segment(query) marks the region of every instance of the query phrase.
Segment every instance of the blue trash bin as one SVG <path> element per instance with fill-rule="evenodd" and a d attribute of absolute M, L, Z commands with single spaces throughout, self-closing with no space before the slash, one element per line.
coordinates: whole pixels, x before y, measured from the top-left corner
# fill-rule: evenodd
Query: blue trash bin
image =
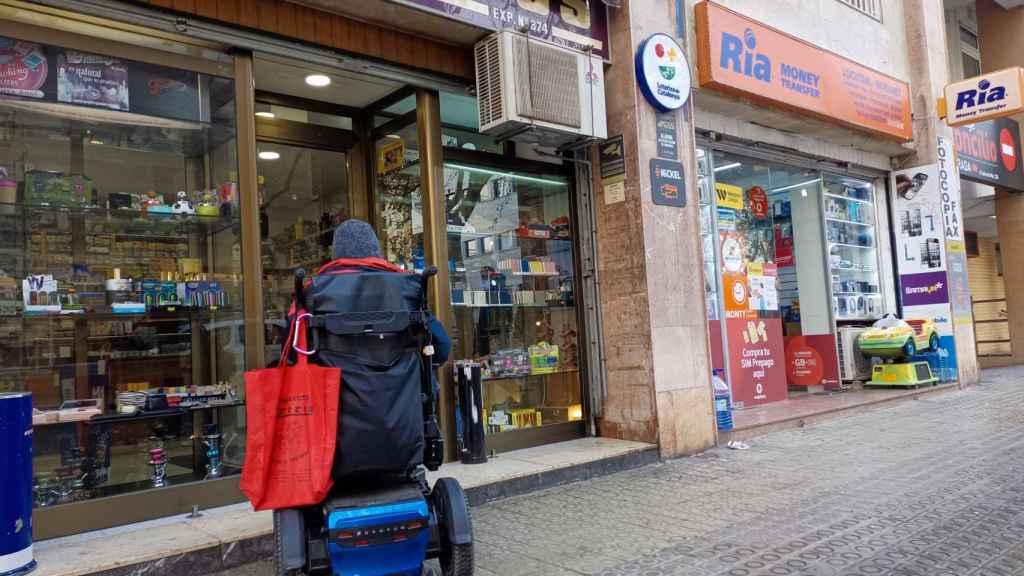
<path fill-rule="evenodd" d="M 31 572 L 36 566 L 32 546 L 32 393 L 0 393 L 0 480 L 3 488 L 0 492 L 0 576 L 20 576 Z"/>

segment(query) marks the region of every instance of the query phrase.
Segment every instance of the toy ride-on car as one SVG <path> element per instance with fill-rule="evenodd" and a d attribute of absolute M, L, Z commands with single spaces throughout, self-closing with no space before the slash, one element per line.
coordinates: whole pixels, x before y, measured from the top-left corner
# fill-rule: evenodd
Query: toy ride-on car
<path fill-rule="evenodd" d="M 443 442 L 438 427 L 426 287 L 436 268 L 414 275 L 377 259 L 335 261 L 323 267 L 312 281 L 305 281 L 301 270 L 296 277 L 296 310 L 308 311 L 302 322 L 308 325 L 309 358 L 318 364 L 341 368 L 342 382 L 336 449 L 331 474 L 334 486 L 326 500 L 314 506 L 274 511 L 275 565 L 276 575 L 383 576 L 418 576 L 433 571 L 424 563 L 437 558 L 444 576 L 472 576 L 474 569 L 472 526 L 466 496 L 456 480 L 442 477 L 429 487 L 425 471 L 439 469 L 443 459 Z"/>
<path fill-rule="evenodd" d="M 933 320 L 924 319 L 904 320 L 890 316 L 879 320 L 870 328 L 860 334 L 857 341 L 860 349 L 865 356 L 894 359 L 909 359 L 922 352 L 937 352 L 941 343 Z"/>

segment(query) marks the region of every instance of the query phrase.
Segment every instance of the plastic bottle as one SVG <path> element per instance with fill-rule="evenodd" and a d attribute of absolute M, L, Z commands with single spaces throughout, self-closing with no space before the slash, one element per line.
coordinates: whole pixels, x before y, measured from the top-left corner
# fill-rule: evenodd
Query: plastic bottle
<path fill-rule="evenodd" d="M 718 430 L 722 431 L 733 430 L 733 425 L 732 410 L 730 398 L 730 393 L 728 384 L 720 377 L 722 369 L 714 369 L 712 379 L 714 391 L 715 408 Z"/>

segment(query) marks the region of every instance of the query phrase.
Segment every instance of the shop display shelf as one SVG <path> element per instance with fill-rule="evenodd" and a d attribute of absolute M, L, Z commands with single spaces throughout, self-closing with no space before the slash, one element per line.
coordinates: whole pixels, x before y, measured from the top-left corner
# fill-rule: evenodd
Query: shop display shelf
<path fill-rule="evenodd" d="M 539 373 L 519 374 L 493 376 L 482 378 L 482 382 L 491 382 L 507 380 L 527 379 L 533 377 L 541 377 L 551 375 L 578 373 L 580 368 L 566 368 L 548 372 Z"/>
<path fill-rule="evenodd" d="M 867 250 L 874 250 L 877 248 L 874 246 L 868 246 L 856 244 L 843 243 L 837 242 L 829 242 L 829 246 L 834 246 L 854 248 L 862 249 Z"/>
<path fill-rule="evenodd" d="M 571 305 L 545 304 L 489 304 L 475 305 L 452 302 L 453 308 L 479 309 L 494 308 L 512 308 L 535 309 L 553 309 L 572 310 L 576 307 Z"/>
<path fill-rule="evenodd" d="M 170 236 L 160 233 L 150 233 L 146 228 L 160 227 L 179 230 L 179 234 L 169 237 L 185 236 L 200 231 L 216 234 L 240 224 L 240 220 L 237 216 L 229 217 L 201 217 L 196 215 L 170 214 L 148 215 L 137 209 L 110 209 L 102 207 L 84 206 L 78 207 L 56 206 L 43 204 L 20 203 L 1 205 L 13 208 L 21 217 L 30 218 L 35 214 L 48 213 L 59 213 L 82 217 L 88 222 L 116 223 L 125 226 L 140 226 L 139 231 L 135 231 L 139 236 L 164 239 Z M 120 236 L 133 233 L 121 231 L 92 232 L 92 234 L 110 234 Z"/>
<path fill-rule="evenodd" d="M 535 277 L 556 277 L 561 274 L 557 272 L 511 272 L 514 276 Z M 500 271 L 504 273 L 508 273 L 511 271 L 505 270 Z"/>
<path fill-rule="evenodd" d="M 873 268 L 868 268 L 860 269 L 862 268 L 842 267 L 835 267 L 835 266 L 830 269 L 834 272 L 859 273 L 864 273 L 873 274 L 877 271 Z"/>
<path fill-rule="evenodd" d="M 174 310 L 154 310 L 143 313 L 127 314 L 117 314 L 110 312 L 89 312 L 73 314 L 25 314 L 18 317 L 27 320 L 44 320 L 79 319 L 99 321 L 103 320 L 108 321 L 127 320 L 142 321 L 179 321 L 183 318 L 211 316 L 217 314 L 230 314 L 238 312 L 232 308 L 203 309 L 185 308 L 179 308 Z"/>
<path fill-rule="evenodd" d="M 285 249 L 310 241 L 308 240 L 318 239 L 327 234 L 334 234 L 334 228 L 309 234 L 300 239 L 296 239 L 282 243 L 276 243 L 271 240 L 269 243 L 274 249 Z"/>
<path fill-rule="evenodd" d="M 827 192 L 823 194 L 826 195 L 825 196 L 841 200 L 865 204 L 873 206 L 873 202 L 869 200 L 860 199 L 832 193 Z"/>
<path fill-rule="evenodd" d="M 865 227 L 874 229 L 875 225 L 871 223 L 860 222 L 856 221 L 826 216 L 826 220 L 830 222 L 834 222 L 838 223 L 847 224 Z"/>

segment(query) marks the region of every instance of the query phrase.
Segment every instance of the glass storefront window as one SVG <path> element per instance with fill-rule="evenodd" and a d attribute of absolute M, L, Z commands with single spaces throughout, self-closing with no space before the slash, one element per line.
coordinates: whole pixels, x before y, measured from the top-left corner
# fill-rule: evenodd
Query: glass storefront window
<path fill-rule="evenodd" d="M 721 285 L 709 290 L 707 300 L 720 308 L 708 310 L 713 366 L 716 372 L 725 367 L 736 406 L 743 407 L 787 398 L 787 388 L 798 390 L 833 389 L 841 386 L 836 335 L 838 323 L 865 323 L 883 316 L 884 301 L 881 297 L 874 188 L 870 182 L 722 152 L 713 153 L 714 197 L 706 200 L 704 155 L 699 152 L 702 219 L 706 274 L 719 273 Z M 913 226 L 913 214 L 904 214 L 904 226 Z M 707 240 L 717 229 L 718 247 Z M 713 202 L 715 208 L 713 223 L 708 215 Z M 710 258 L 718 270 L 706 266 Z"/>
<path fill-rule="evenodd" d="M 244 431 L 237 428 L 245 356 L 242 344 L 242 284 L 233 80 L 12 39 L 1 39 L 0 112 L 0 391 L 31 391 L 34 397 L 35 505 L 44 506 L 232 474 L 240 471 Z"/>
<path fill-rule="evenodd" d="M 444 173 L 448 212 L 448 242 L 452 305 L 455 312 L 454 359 L 474 360 L 483 364 L 484 419 L 489 435 L 583 420 L 578 350 L 579 328 L 575 309 L 573 228 L 568 181 L 564 177 L 525 175 L 471 165 L 448 162 Z"/>
<path fill-rule="evenodd" d="M 378 232 L 381 236 L 383 254 L 386 259 L 407 269 L 420 271 L 424 268 L 422 198 L 417 127 L 414 122 L 381 138 L 375 144 L 375 156 L 374 167 Z"/>

